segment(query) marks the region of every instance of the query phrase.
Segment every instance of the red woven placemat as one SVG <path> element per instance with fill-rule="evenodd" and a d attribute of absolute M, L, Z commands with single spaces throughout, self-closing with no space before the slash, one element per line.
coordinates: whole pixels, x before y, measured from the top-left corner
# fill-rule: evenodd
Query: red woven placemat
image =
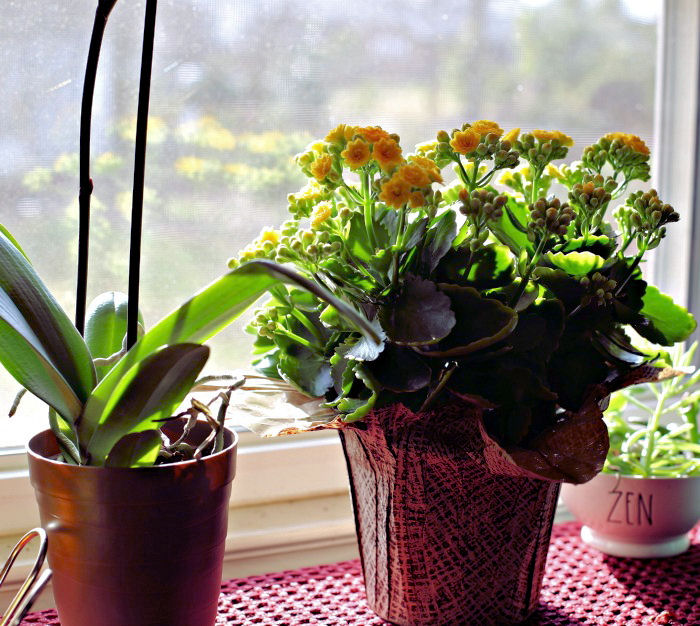
<path fill-rule="evenodd" d="M 528 624 L 541 626 L 588 625 L 637 625 L 672 624 L 700 625 L 700 525 L 694 529 L 691 549 L 683 555 L 669 559 L 634 560 L 609 557 L 580 543 L 578 523 L 570 522 L 554 526 L 539 608 Z M 359 561 L 350 561 L 335 564 L 227 581 L 222 586 L 217 625 L 283 625 L 324 624 L 342 626 L 367 626 L 385 623 L 370 611 L 366 604 Z M 29 615 L 21 625 L 41 624 L 60 626 L 54 610 Z"/>

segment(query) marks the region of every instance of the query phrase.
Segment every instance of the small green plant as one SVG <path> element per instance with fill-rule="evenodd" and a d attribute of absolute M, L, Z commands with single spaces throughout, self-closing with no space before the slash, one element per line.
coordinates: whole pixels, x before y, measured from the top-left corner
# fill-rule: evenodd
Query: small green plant
<path fill-rule="evenodd" d="M 700 369 L 691 374 L 616 392 L 611 398 L 610 406 L 605 416 L 610 436 L 610 448 L 603 472 L 648 477 L 674 477 L 700 475 L 700 431 L 698 427 L 698 413 L 700 409 Z M 696 341 L 685 353 L 681 344 L 662 356 L 675 368 L 686 372 L 690 367 L 698 345 Z M 643 401 L 650 398 L 653 402 Z"/>

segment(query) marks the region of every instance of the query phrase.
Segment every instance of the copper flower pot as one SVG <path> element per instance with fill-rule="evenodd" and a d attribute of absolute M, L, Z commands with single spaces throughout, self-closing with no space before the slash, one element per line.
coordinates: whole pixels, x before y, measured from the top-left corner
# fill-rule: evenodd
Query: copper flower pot
<path fill-rule="evenodd" d="M 48 430 L 33 437 L 28 445 L 30 477 L 38 500 L 42 525 L 48 533 L 48 561 L 53 573 L 53 591 L 62 626 L 211 626 L 215 623 L 225 543 L 231 482 L 235 474 L 237 435 L 226 430 L 224 451 L 200 460 L 143 468 L 77 467 L 52 460 L 59 450 L 52 432 Z M 210 430 L 206 424 L 198 424 L 190 435 L 189 443 L 200 443 Z M 167 428 L 182 432 L 182 424 L 171 424 Z"/>
<path fill-rule="evenodd" d="M 383 618 L 395 624 L 411 625 L 502 624 L 524 621 L 537 606 L 560 484 L 529 477 L 514 465 L 499 475 L 486 458 L 479 411 L 450 404 L 432 411 L 415 414 L 399 404 L 372 413 L 364 423 L 340 431 L 348 468 L 367 596 L 370 607 Z"/>

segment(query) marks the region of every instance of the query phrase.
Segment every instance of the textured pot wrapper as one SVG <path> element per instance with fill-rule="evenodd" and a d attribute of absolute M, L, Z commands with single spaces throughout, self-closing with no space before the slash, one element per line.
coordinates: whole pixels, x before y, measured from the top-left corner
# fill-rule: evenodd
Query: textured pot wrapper
<path fill-rule="evenodd" d="M 53 590 L 62 626 L 211 626 L 215 623 L 227 526 L 228 505 L 232 479 L 235 474 L 236 436 L 225 430 L 225 450 L 200 460 L 143 468 L 78 467 L 49 460 L 59 452 L 52 431 L 43 431 L 29 442 L 29 469 L 39 506 L 42 525 L 48 533 L 48 561 L 53 573 Z M 188 440 L 196 445 L 211 431 L 207 424 L 197 424 Z M 181 425 L 169 424 L 167 428 L 171 437 L 182 431 Z"/>
<path fill-rule="evenodd" d="M 407 625 L 504 624 L 524 621 L 537 607 L 561 480 L 584 483 L 602 469 L 609 442 L 599 405 L 613 389 L 659 376 L 659 370 L 638 368 L 634 373 L 593 390 L 585 409 L 536 438 L 536 448 L 505 450 L 486 434 L 482 409 L 462 402 L 449 404 L 417 414 L 399 404 L 372 412 L 363 423 L 346 425 L 340 431 L 348 469 L 367 596 L 370 607 L 387 621 Z"/>

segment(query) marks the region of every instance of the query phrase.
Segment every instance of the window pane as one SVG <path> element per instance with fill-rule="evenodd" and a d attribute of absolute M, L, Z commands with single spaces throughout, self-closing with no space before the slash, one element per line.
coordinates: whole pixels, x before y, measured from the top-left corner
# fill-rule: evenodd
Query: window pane
<path fill-rule="evenodd" d="M 287 195 L 305 183 L 291 156 L 341 122 L 378 124 L 401 135 L 405 148 L 472 119 L 491 118 L 505 128 L 557 128 L 571 134 L 577 143 L 571 154 L 607 131 L 622 130 L 639 134 L 652 145 L 655 55 L 660 0 L 383 0 L 276 0 L 231 2 L 227 0 L 160 0 L 158 16 L 149 129 L 141 307 L 148 326 L 225 270 L 227 260 L 263 228 L 284 220 Z M 77 233 L 77 157 L 80 94 L 95 0 L 68 0 L 52 3 L 29 0 L 2 7 L 0 64 L 3 86 L 0 92 L 0 218 L 23 245 L 37 269 L 67 311 L 72 316 Z M 126 290 L 133 140 L 144 2 L 122 1 L 112 12 L 105 37 L 94 108 L 92 173 L 94 181 L 89 298 L 107 290 Z M 238 323 L 214 341 L 210 370 L 229 369 L 246 363 L 250 342 Z M 14 445 L 45 425 L 45 412 L 38 403 L 26 403 L 8 428 L 6 417 L 0 418 L 0 445 Z M 0 372 L 0 411 L 3 415 L 17 389 L 13 379 Z"/>

